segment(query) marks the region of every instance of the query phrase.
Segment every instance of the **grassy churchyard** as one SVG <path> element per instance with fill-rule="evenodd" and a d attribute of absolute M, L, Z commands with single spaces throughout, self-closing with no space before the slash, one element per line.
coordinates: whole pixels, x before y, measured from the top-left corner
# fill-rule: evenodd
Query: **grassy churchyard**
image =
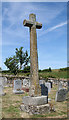
<path fill-rule="evenodd" d="M 5 87 L 4 92 L 7 94 L 4 96 L 2 96 L 2 118 L 35 118 L 42 117 L 46 118 L 44 117 L 51 118 L 66 118 L 67 116 L 67 101 L 61 102 L 55 102 L 55 97 L 58 86 L 54 84 L 53 83 L 53 88 L 52 88 L 50 93 L 49 94 L 49 98 L 51 98 L 51 101 L 49 103 L 52 105 L 50 106 L 54 106 L 55 110 L 56 111 L 52 111 L 49 113 L 44 114 L 46 115 L 29 115 L 29 114 L 24 112 L 20 110 L 20 106 L 22 102 L 22 98 L 23 96 L 27 96 L 29 94 L 25 92 L 26 93 L 19 95 L 21 94 L 14 94 L 13 92 L 13 88 L 11 87 Z"/>

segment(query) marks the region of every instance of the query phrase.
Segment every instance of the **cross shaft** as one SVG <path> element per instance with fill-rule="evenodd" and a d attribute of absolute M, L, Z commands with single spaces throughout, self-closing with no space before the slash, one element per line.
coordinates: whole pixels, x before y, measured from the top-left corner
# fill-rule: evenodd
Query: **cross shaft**
<path fill-rule="evenodd" d="M 36 27 L 38 29 L 42 28 L 42 24 L 37 22 L 36 21 L 36 15 L 34 14 L 30 14 L 29 16 L 29 20 L 24 20 L 23 22 L 24 26 L 26 26 L 30 28 L 30 62 L 31 60 L 30 65 L 30 72 L 31 86 L 33 86 L 34 84 L 35 88 L 35 94 L 38 94 L 39 83 L 38 70 L 38 60 L 37 47 L 37 40 Z"/>

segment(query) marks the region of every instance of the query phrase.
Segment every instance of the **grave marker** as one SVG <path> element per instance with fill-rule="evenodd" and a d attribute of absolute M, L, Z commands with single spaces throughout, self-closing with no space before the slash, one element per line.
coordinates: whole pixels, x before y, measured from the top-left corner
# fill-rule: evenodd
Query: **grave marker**
<path fill-rule="evenodd" d="M 63 87 L 62 83 L 60 81 L 58 85 L 58 90 L 62 89 Z"/>
<path fill-rule="evenodd" d="M 14 87 L 13 91 L 14 93 L 18 93 L 19 94 L 24 93 L 22 89 L 22 81 L 18 79 L 19 80 L 14 80 Z"/>
<path fill-rule="evenodd" d="M 0 77 L 0 96 L 3 96 L 7 93 L 4 93 L 4 88 L 3 81 L 3 77 Z"/>
<path fill-rule="evenodd" d="M 59 90 L 58 90 L 56 94 L 55 101 L 60 102 L 65 101 L 66 100 L 67 90 L 63 88 Z"/>
<path fill-rule="evenodd" d="M 48 89 L 48 94 L 51 90 L 51 84 L 49 82 L 45 82 L 45 85 Z"/>
<path fill-rule="evenodd" d="M 41 86 L 41 95 L 46 96 L 47 96 L 47 104 L 48 102 L 48 88 L 43 84 L 39 85 Z"/>

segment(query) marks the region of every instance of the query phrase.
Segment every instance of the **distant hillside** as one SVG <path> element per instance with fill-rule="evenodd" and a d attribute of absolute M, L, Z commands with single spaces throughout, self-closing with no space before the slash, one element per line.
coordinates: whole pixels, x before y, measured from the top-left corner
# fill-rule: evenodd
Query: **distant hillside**
<path fill-rule="evenodd" d="M 62 78 L 66 78 L 64 79 L 69 78 L 68 71 L 69 71 L 69 67 L 67 68 L 53 69 L 50 68 L 48 69 L 39 70 L 39 79 L 41 77 L 46 79 L 50 77 L 53 78 L 59 78 L 57 79 Z M 17 75 L 22 75 L 29 76 L 30 74 L 30 67 L 26 70 L 27 69 L 23 70 L 20 70 Z M 12 74 L 13 75 L 13 73 L 12 73 L 8 70 L 2 70 L 2 74 L 10 74 L 8 75 Z"/>

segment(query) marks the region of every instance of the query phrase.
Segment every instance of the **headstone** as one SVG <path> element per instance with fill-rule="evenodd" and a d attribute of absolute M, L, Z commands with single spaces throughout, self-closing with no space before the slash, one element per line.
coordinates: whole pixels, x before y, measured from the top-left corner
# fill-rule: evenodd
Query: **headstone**
<path fill-rule="evenodd" d="M 7 78 L 5 77 L 3 77 L 3 86 L 5 87 L 7 84 Z"/>
<path fill-rule="evenodd" d="M 67 90 L 63 88 L 61 89 L 59 89 L 56 94 L 55 101 L 60 102 L 67 100 L 66 99 L 67 94 Z"/>
<path fill-rule="evenodd" d="M 43 84 L 41 84 L 41 95 L 48 96 L 48 88 Z"/>
<path fill-rule="evenodd" d="M 45 85 L 48 89 L 48 93 L 50 93 L 51 89 L 51 84 L 49 82 L 45 82 Z"/>
<path fill-rule="evenodd" d="M 30 87 L 30 81 L 28 79 L 24 79 L 23 82 L 23 87 Z"/>
<path fill-rule="evenodd" d="M 39 85 L 46 83 L 45 82 L 45 80 L 39 80 Z"/>
<path fill-rule="evenodd" d="M 52 82 L 50 80 L 49 82 L 51 85 L 51 89 L 53 87 L 52 84 Z"/>
<path fill-rule="evenodd" d="M 62 89 L 63 87 L 62 83 L 60 81 L 58 85 L 58 90 Z"/>
<path fill-rule="evenodd" d="M 3 82 L 3 77 L 0 77 L 0 96 L 3 96 L 7 93 L 4 93 L 4 89 Z"/>
<path fill-rule="evenodd" d="M 14 80 L 14 87 L 13 92 L 17 94 L 21 94 L 24 93 L 22 89 L 22 82 L 19 78 L 18 80 Z"/>
<path fill-rule="evenodd" d="M 41 86 L 41 95 L 47 96 L 47 104 L 48 102 L 48 88 L 43 84 L 39 85 Z"/>
<path fill-rule="evenodd" d="M 30 80 L 28 79 L 24 79 L 23 82 L 22 90 L 26 91 L 24 92 L 29 92 L 30 84 Z"/>

